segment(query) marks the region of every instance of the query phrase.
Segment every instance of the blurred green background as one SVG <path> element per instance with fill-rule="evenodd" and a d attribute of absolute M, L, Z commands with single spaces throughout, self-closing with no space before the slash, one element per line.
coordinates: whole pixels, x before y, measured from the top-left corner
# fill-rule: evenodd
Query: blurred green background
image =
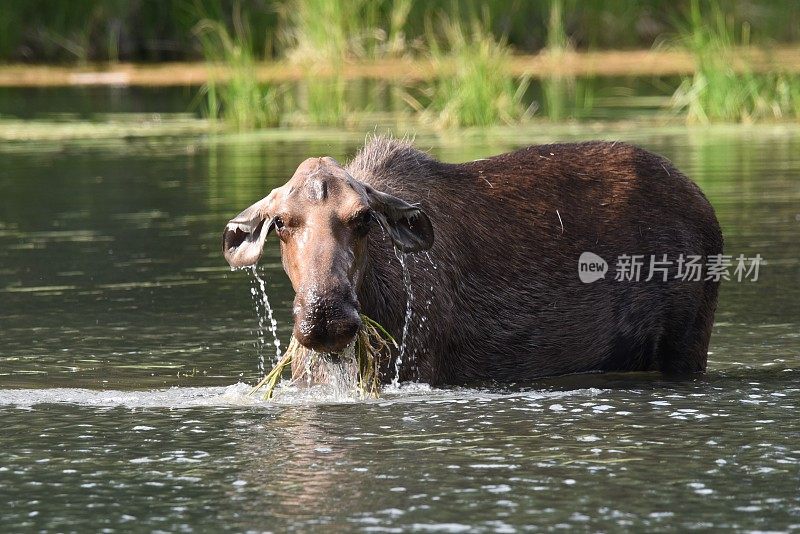
<path fill-rule="evenodd" d="M 532 53 L 565 40 L 578 50 L 649 48 L 684 31 L 691 5 L 691 0 L 505 0 L 461 1 L 345 0 L 339 3 L 308 0 L 186 0 L 168 1 L 146 0 L 31 0 L 5 2 L 0 13 L 0 60 L 8 62 L 153 61 L 181 61 L 203 59 L 203 47 L 194 30 L 201 19 L 217 20 L 233 34 L 238 16 L 247 21 L 252 38 L 250 51 L 259 58 L 272 59 L 291 54 L 295 45 L 291 37 L 297 26 L 296 14 L 305 10 L 319 17 L 319 24 L 334 36 L 337 25 L 347 22 L 349 39 L 385 39 L 391 27 L 391 17 L 406 12 L 395 24 L 402 33 L 409 53 L 420 49 L 428 36 L 426 24 L 442 14 L 464 18 L 481 16 L 495 35 L 503 35 L 516 51 Z M 796 43 L 800 37 L 800 9 L 794 0 L 730 0 L 718 3 L 700 1 L 700 8 L 711 11 L 716 5 L 741 24 L 747 24 L 752 41 L 762 44 Z M 336 3 L 341 7 L 340 13 L 348 21 L 338 21 L 325 17 Z M 356 35 L 366 27 L 371 35 Z"/>
<path fill-rule="evenodd" d="M 183 110 L 201 114 L 216 129 L 240 131 L 280 126 L 347 126 L 388 123 L 443 128 L 517 124 L 536 119 L 555 121 L 640 116 L 700 123 L 717 122 L 796 121 L 800 114 L 800 10 L 795 0 L 648 0 L 644 1 L 510 0 L 468 1 L 374 0 L 300 0 L 52 1 L 6 2 L 0 16 L 0 86 L 13 86 L 29 74 L 25 69 L 47 64 L 112 72 L 130 62 L 151 73 L 141 85 L 190 85 L 196 88 Z M 82 78 L 80 84 L 136 84 L 123 73 L 119 78 Z M 39 70 L 34 84 L 58 85 L 51 71 Z M 166 63 L 184 62 L 186 67 L 153 70 Z M 648 62 L 641 59 L 641 51 L 650 53 Z"/>

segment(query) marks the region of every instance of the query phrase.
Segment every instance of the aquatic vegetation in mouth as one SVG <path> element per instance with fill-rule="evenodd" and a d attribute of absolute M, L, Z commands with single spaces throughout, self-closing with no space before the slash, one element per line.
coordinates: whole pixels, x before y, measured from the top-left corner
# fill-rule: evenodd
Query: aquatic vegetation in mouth
<path fill-rule="evenodd" d="M 397 343 L 381 324 L 361 313 L 361 326 L 350 348 L 334 356 L 343 361 L 348 360 L 356 364 L 353 368 L 356 373 L 356 390 L 361 398 L 377 398 L 380 393 L 381 378 L 380 361 L 380 355 L 391 347 L 398 348 Z M 317 358 L 327 357 L 302 346 L 293 336 L 286 351 L 270 372 L 250 391 L 249 396 L 264 388 L 263 399 L 268 400 L 273 397 L 275 388 L 283 375 L 284 370 L 294 362 L 303 362 L 307 374 L 313 368 Z M 301 378 L 293 375 L 292 381 L 296 382 Z"/>

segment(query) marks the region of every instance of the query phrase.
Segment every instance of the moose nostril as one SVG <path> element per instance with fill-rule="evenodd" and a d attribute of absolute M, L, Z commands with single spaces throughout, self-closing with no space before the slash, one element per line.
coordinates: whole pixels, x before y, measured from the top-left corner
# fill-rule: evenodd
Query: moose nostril
<path fill-rule="evenodd" d="M 343 328 L 343 334 L 350 338 L 354 337 L 357 333 L 360 327 L 360 321 L 352 321 Z"/>

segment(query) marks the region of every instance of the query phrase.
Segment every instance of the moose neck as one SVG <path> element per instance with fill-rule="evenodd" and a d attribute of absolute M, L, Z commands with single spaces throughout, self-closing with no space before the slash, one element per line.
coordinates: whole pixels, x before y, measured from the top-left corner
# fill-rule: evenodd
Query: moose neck
<path fill-rule="evenodd" d="M 388 239 L 371 238 L 368 248 L 369 255 L 361 284 L 357 292 L 357 296 L 361 307 L 361 312 L 379 323 L 399 341 L 402 334 L 406 303 L 406 295 L 404 286 L 402 269 L 394 254 L 394 249 Z"/>

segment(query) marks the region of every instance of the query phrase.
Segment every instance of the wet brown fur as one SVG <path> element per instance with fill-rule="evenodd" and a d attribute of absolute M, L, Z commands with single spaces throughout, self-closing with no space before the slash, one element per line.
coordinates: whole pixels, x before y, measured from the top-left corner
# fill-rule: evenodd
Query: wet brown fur
<path fill-rule="evenodd" d="M 701 372 L 706 368 L 707 352 L 717 300 L 718 283 L 673 281 L 674 266 L 669 281 L 614 282 L 615 259 L 621 254 L 664 255 L 673 260 L 680 254 L 705 256 L 722 252 L 722 235 L 712 207 L 697 186 L 662 157 L 626 143 L 595 142 L 535 146 L 473 162 L 453 164 L 439 162 L 403 141 L 376 137 L 345 167 L 352 176 L 376 189 L 420 205 L 432 221 L 436 238 L 429 253 L 407 255 L 413 293 L 413 314 L 401 379 L 419 379 L 434 384 L 457 384 L 483 381 L 514 382 L 543 376 L 592 371 L 631 371 L 658 370 L 671 373 Z M 377 227 L 368 236 L 368 258 L 357 296 L 362 311 L 401 338 L 407 299 L 401 269 L 390 239 Z M 577 261 L 583 251 L 595 252 L 610 264 L 606 278 L 588 285 L 579 281 Z M 649 269 L 645 260 L 643 279 Z"/>

